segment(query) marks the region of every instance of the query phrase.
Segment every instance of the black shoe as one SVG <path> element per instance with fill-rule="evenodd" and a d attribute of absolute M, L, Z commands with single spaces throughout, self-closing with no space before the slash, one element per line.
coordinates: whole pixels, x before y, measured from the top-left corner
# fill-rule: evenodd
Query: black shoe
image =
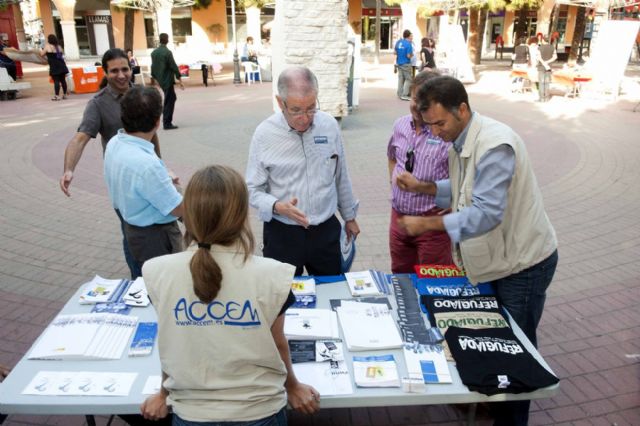
<path fill-rule="evenodd" d="M 164 126 L 164 130 L 169 130 L 178 129 L 178 126 L 171 124 L 172 125 Z"/>

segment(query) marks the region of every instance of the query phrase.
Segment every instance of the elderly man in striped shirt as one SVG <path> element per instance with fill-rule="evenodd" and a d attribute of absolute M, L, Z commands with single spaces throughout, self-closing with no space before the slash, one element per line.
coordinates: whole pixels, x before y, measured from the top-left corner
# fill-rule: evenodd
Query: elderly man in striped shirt
<path fill-rule="evenodd" d="M 442 231 L 430 231 L 417 236 L 410 236 L 398 223 L 398 219 L 404 215 L 417 216 L 425 216 L 441 214 L 442 210 L 435 206 L 435 197 L 421 192 L 419 182 L 442 180 L 448 177 L 448 150 L 451 144 L 433 135 L 417 110 L 416 95 L 419 87 L 429 79 L 439 75 L 433 71 L 423 71 L 415 77 L 410 90 L 410 114 L 400 118 L 395 122 L 393 132 L 389 142 L 387 152 L 392 191 L 392 206 L 389 236 L 389 243 L 391 259 L 391 268 L 393 273 L 412 273 L 414 264 L 452 264 L 451 243 L 447 233 Z"/>
<path fill-rule="evenodd" d="M 251 205 L 258 210 L 259 218 L 264 222 L 263 235 L 263 255 L 296 266 L 296 275 L 301 275 L 304 267 L 310 275 L 336 275 L 341 273 L 340 223 L 335 214 L 338 210 L 345 223 L 345 229 L 348 239 L 355 238 L 360 232 L 356 219 L 358 203 L 353 194 L 351 182 L 347 169 L 341 134 L 336 120 L 330 115 L 319 110 L 317 102 L 318 86 L 316 77 L 309 69 L 302 67 L 290 67 L 279 75 L 277 102 L 281 110 L 269 117 L 258 126 L 251 142 L 246 177 Z"/>

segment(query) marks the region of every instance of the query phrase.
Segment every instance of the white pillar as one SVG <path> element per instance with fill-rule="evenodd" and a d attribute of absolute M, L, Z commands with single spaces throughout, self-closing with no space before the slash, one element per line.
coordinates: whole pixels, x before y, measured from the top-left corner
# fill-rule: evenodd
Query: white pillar
<path fill-rule="evenodd" d="M 79 50 L 74 21 L 60 21 L 64 43 L 64 51 L 66 59 L 76 60 L 79 59 Z"/>
<path fill-rule="evenodd" d="M 169 38 L 168 46 L 173 46 L 173 36 L 171 16 L 171 12 L 173 5 L 173 1 L 169 0 L 159 1 L 156 11 L 157 21 L 158 30 L 159 34 L 164 33 L 168 34 Z"/>
<path fill-rule="evenodd" d="M 276 0 L 276 11 L 272 33 L 272 59 L 274 92 L 276 92 L 276 82 L 281 71 L 288 66 L 296 65 L 308 67 L 318 77 L 319 89 L 319 102 L 322 110 L 336 117 L 348 115 L 347 100 L 348 38 L 347 0 L 326 0 L 320 1 L 298 0 Z M 323 36 L 318 38 L 319 33 Z"/>
<path fill-rule="evenodd" d="M 420 46 L 421 39 L 423 35 L 417 25 L 417 4 L 412 1 L 406 1 L 400 4 L 402 12 L 402 27 L 399 32 L 401 37 L 402 32 L 406 29 L 410 30 L 413 35 L 413 41 L 416 46 Z"/>
<path fill-rule="evenodd" d="M 261 46 L 261 35 L 260 12 L 260 8 L 252 6 L 245 9 L 246 14 L 247 36 L 253 37 L 255 47 L 258 48 Z"/>

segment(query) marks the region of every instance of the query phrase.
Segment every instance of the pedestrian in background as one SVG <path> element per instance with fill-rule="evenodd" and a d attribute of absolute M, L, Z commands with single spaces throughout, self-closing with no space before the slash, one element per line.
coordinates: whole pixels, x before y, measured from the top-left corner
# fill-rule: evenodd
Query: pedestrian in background
<path fill-rule="evenodd" d="M 394 50 L 396 57 L 396 68 L 398 76 L 398 80 L 397 95 L 400 99 L 408 101 L 410 100 L 409 93 L 412 80 L 412 58 L 414 55 L 412 40 L 413 36 L 409 30 L 404 30 L 402 39 L 397 41 L 395 45 Z"/>
<path fill-rule="evenodd" d="M 152 84 L 158 84 L 164 93 L 164 101 L 162 118 L 164 130 L 170 130 L 179 128 L 173 122 L 173 117 L 175 105 L 177 98 L 174 87 L 176 78 L 182 90 L 184 90 L 179 69 L 173 57 L 172 53 L 167 46 L 169 39 L 168 34 L 162 32 L 159 37 L 160 42 L 160 46 L 154 50 L 151 54 L 152 63 L 151 68 L 151 76 Z"/>
<path fill-rule="evenodd" d="M 52 97 L 52 101 L 58 101 L 61 87 L 63 92 L 62 99 L 66 99 L 68 94 L 66 80 L 66 76 L 69 72 L 64 59 L 64 53 L 62 47 L 60 47 L 57 37 L 53 34 L 49 34 L 47 38 L 47 43 L 40 53 L 42 57 L 46 57 L 49 65 L 49 74 L 54 83 L 54 96 Z"/>

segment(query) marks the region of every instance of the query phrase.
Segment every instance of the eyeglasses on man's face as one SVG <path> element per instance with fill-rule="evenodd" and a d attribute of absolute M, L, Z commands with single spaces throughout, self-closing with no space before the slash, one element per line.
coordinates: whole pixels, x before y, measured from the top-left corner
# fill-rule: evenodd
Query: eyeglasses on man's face
<path fill-rule="evenodd" d="M 412 173 L 414 168 L 415 156 L 413 148 L 412 148 L 407 151 L 405 165 L 405 170 L 410 173 Z"/>
<path fill-rule="evenodd" d="M 317 101 L 315 107 L 304 110 L 296 107 L 291 108 L 287 105 L 286 101 L 282 101 L 284 106 L 286 110 L 289 115 L 295 118 L 301 117 L 305 115 L 310 118 L 313 117 L 318 110 L 318 106 Z"/>

